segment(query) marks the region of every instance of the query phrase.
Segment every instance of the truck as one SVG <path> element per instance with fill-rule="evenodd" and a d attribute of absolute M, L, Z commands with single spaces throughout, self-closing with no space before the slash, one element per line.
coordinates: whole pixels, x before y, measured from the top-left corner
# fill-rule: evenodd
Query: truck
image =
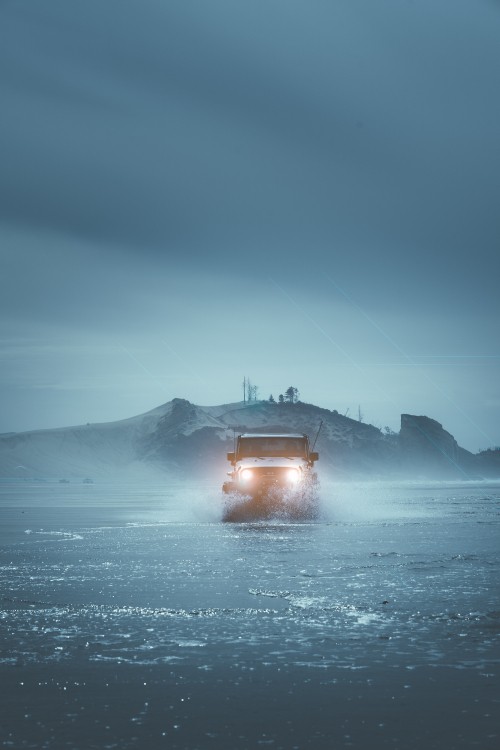
<path fill-rule="evenodd" d="M 319 458 L 319 454 L 311 448 L 308 435 L 299 433 L 242 433 L 235 440 L 235 450 L 226 454 L 232 468 L 228 473 L 228 479 L 223 483 L 222 490 L 229 498 L 226 511 L 225 520 L 240 520 L 269 517 L 284 514 L 296 518 L 311 517 L 317 514 L 317 476 L 314 470 L 314 464 Z"/>

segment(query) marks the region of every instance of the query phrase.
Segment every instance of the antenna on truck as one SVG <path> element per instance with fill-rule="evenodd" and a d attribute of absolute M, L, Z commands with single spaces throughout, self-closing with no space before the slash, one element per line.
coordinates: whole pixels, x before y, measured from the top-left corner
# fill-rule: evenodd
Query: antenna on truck
<path fill-rule="evenodd" d="M 321 430 L 323 424 L 323 420 L 321 420 L 320 423 L 319 427 L 316 434 L 313 445 L 311 450 L 314 450 L 317 440 Z"/>

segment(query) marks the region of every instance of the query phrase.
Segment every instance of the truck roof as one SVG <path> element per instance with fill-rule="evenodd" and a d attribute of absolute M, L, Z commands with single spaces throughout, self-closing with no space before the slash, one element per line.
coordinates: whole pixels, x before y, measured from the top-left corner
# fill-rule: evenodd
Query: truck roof
<path fill-rule="evenodd" d="M 241 438 L 303 438 L 308 437 L 302 433 L 245 433 L 238 436 Z"/>

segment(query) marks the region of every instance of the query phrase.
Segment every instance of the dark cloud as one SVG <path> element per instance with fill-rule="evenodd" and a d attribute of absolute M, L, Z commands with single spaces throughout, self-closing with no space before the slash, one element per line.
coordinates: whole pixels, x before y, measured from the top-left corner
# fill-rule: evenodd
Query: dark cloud
<path fill-rule="evenodd" d="M 6 104 L 3 120 L 6 147 L 0 188 L 3 219 L 145 250 L 174 253 L 176 247 L 202 258 L 206 253 L 227 259 L 236 244 L 250 245 L 259 258 L 267 256 L 270 243 L 279 255 L 288 247 L 299 254 L 306 242 L 324 256 L 338 243 L 396 259 L 401 250 L 469 252 L 472 241 L 490 252 L 499 233 L 494 203 L 499 157 L 495 134 L 500 123 L 493 35 L 481 40 L 486 24 L 471 26 L 463 10 L 443 19 L 439 11 L 386 2 L 371 10 L 368 3 L 257 5 L 161 3 L 87 3 L 76 6 L 53 2 L 36 8 L 22 3 L 4 6 L 2 49 Z M 465 55 L 461 34 L 469 36 L 470 57 Z"/>
<path fill-rule="evenodd" d="M 316 319 L 323 319 L 331 304 L 333 327 L 337 327 L 341 297 L 327 275 L 368 311 L 410 320 L 407 334 L 415 343 L 430 337 L 436 348 L 444 344 L 424 313 L 462 321 L 466 347 L 490 345 L 491 321 L 498 317 L 500 128 L 499 47 L 500 18 L 493 3 L 381 0 L 227 2 L 93 0 L 77 3 L 54 0 L 37 3 L 20 1 L 0 4 L 0 86 L 3 98 L 0 125 L 0 237 L 6 262 L 1 299 L 5 320 L 60 322 L 86 329 L 150 326 L 161 313 L 170 326 L 177 302 L 196 312 L 189 323 L 196 326 L 202 304 L 218 305 L 213 324 L 222 326 L 224 307 L 253 289 L 272 296 L 263 279 L 273 278 Z M 263 313 L 264 322 L 277 311 L 299 311 L 278 295 Z M 463 321 L 464 309 L 477 324 L 477 337 Z M 360 349 L 367 348 L 367 337 L 359 335 Z"/>

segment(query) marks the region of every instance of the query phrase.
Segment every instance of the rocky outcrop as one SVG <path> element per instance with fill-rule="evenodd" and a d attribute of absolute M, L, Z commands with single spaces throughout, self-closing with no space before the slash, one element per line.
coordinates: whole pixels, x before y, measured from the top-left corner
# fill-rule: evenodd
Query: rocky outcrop
<path fill-rule="evenodd" d="M 413 464 L 425 464 L 434 466 L 455 467 L 458 459 L 458 444 L 451 434 L 446 431 L 439 422 L 428 417 L 408 414 L 401 414 L 401 427 L 399 435 L 399 443 L 402 463 L 409 462 Z"/>
<path fill-rule="evenodd" d="M 474 456 L 459 446 L 455 439 L 439 422 L 426 416 L 419 416 L 407 414 L 401 414 L 401 427 L 398 440 L 400 454 L 401 468 L 404 474 L 410 472 L 414 475 L 422 475 L 439 478 L 453 477 L 469 479 L 474 472 Z"/>

